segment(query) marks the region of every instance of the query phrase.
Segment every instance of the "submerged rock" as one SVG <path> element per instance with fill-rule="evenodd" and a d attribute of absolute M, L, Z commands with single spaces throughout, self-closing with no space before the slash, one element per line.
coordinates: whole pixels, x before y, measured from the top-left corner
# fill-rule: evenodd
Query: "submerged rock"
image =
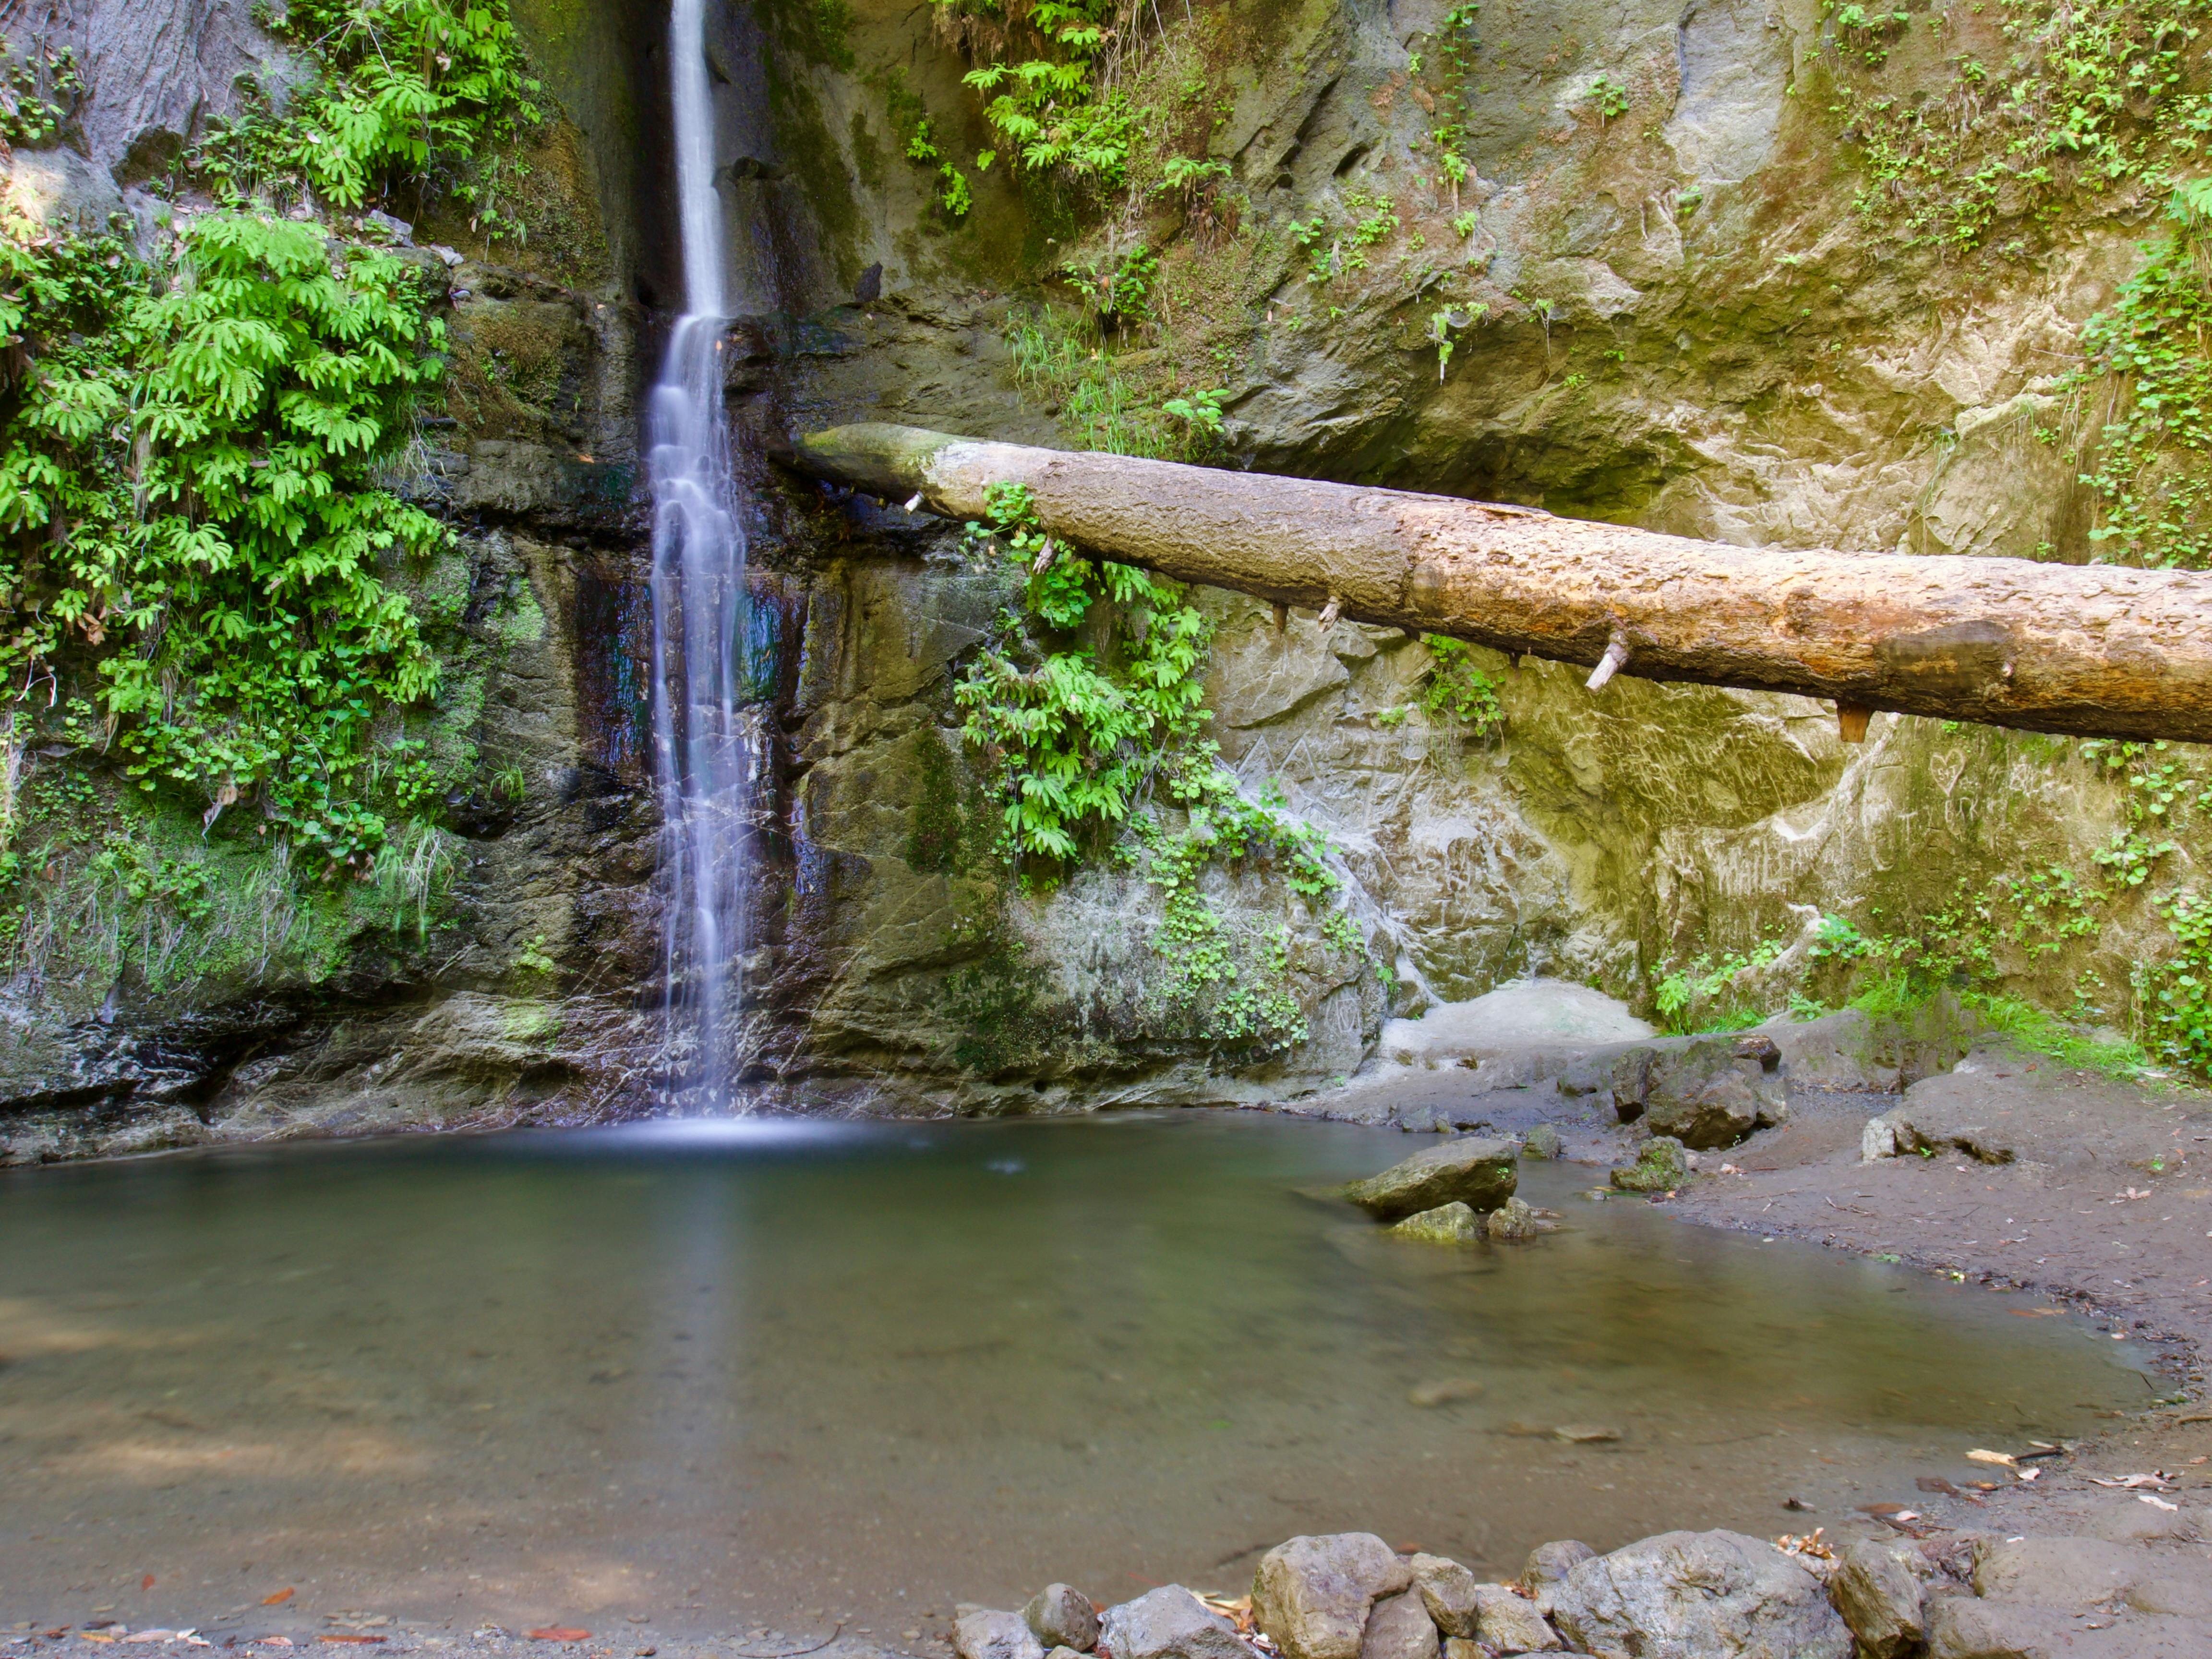
<path fill-rule="evenodd" d="M 1486 1236 L 1485 1219 L 1463 1202 L 1456 1201 L 1419 1212 L 1389 1227 L 1392 1236 L 1423 1242 L 1452 1244 L 1477 1243 Z"/>
<path fill-rule="evenodd" d="M 1181 1585 L 1168 1585 L 1108 1610 L 1103 1619 L 1097 1644 L 1114 1659 L 1255 1659 L 1255 1651 L 1237 1636 L 1234 1625 Z"/>
<path fill-rule="evenodd" d="M 1439 1633 L 1425 1607 L 1424 1595 L 1412 1589 L 1377 1600 L 1372 1607 L 1364 1631 L 1359 1653 L 1360 1659 L 1438 1659 Z"/>
<path fill-rule="evenodd" d="M 1415 1586 L 1431 1620 L 1446 1637 L 1471 1638 L 1476 1634 L 1478 1582 L 1470 1570 L 1454 1560 L 1425 1553 L 1415 1553 L 1410 1559 Z"/>
<path fill-rule="evenodd" d="M 1413 1582 L 1413 1568 L 1371 1533 L 1297 1536 L 1266 1553 L 1259 1563 L 1252 1589 L 1255 1623 L 1291 1659 L 1358 1659 L 1370 1607 L 1376 1599 L 1404 1592 Z M 1114 1659 L 1128 1659 L 1115 1648 Z"/>
<path fill-rule="evenodd" d="M 969 1608 L 959 1612 L 953 1626 L 952 1648 L 958 1659 L 1045 1659 L 1045 1650 L 1020 1613 L 1000 1610 Z"/>
<path fill-rule="evenodd" d="M 1526 1241 L 1550 1230 L 1550 1224 L 1541 1218 L 1534 1208 L 1516 1196 L 1509 1199 L 1489 1215 L 1485 1224 L 1487 1237 L 1493 1241 L 1508 1242 Z"/>
<path fill-rule="evenodd" d="M 1049 1584 L 1026 1605 L 1022 1617 L 1039 1641 L 1049 1648 L 1064 1647 L 1086 1652 L 1097 1646 L 1101 1626 L 1097 1608 L 1088 1598 L 1064 1583 Z"/>
<path fill-rule="evenodd" d="M 1517 1148 L 1510 1141 L 1484 1137 L 1465 1137 L 1430 1148 L 1371 1177 L 1349 1184 L 1344 1196 L 1380 1220 L 1393 1221 L 1458 1200 L 1480 1212 L 1492 1210 L 1513 1194 L 1517 1184 Z"/>
<path fill-rule="evenodd" d="M 1656 1136 L 1643 1146 L 1634 1164 L 1615 1168 L 1609 1177 L 1613 1188 L 1635 1192 L 1674 1191 L 1687 1181 L 1688 1170 L 1681 1142 L 1669 1136 Z"/>
<path fill-rule="evenodd" d="M 1850 1659 L 1853 1639 L 1818 1577 L 1765 1541 L 1723 1530 L 1667 1533 L 1579 1564 L 1551 1592 L 1551 1616 L 1575 1650 L 1601 1659 L 1644 1659 L 1660 1654 L 1717 1659 Z"/>

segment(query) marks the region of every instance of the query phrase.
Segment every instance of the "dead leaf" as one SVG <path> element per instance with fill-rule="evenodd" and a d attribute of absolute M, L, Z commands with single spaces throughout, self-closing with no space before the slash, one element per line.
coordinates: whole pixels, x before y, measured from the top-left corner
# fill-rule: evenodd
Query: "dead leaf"
<path fill-rule="evenodd" d="M 337 1644 L 380 1644 L 386 1640 L 383 1636 L 356 1634 L 326 1634 L 319 1635 L 317 1639 L 321 1643 Z"/>
<path fill-rule="evenodd" d="M 142 1577 L 141 1588 L 142 1593 L 151 1589 L 156 1582 L 155 1575 L 147 1574 Z"/>
<path fill-rule="evenodd" d="M 290 1600 L 295 1595 L 295 1587 L 288 1587 L 263 1599 L 261 1604 L 265 1607 L 280 1605 Z"/>
<path fill-rule="evenodd" d="M 526 1634 L 532 1639 L 556 1642 L 577 1642 L 590 1639 L 591 1632 L 581 1629 L 561 1626 L 550 1626 L 529 1631 Z"/>

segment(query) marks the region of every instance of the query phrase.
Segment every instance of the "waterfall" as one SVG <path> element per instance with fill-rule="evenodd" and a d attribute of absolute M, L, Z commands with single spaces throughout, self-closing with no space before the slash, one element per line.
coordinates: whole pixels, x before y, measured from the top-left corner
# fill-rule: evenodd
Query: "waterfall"
<path fill-rule="evenodd" d="M 649 407 L 650 473 L 653 501 L 653 720 L 656 775 L 664 818 L 664 954 L 667 1085 L 672 1099 L 704 1111 L 731 1108 L 744 926 L 744 864 L 757 752 L 740 711 L 746 554 L 725 417 L 723 363 L 727 304 L 721 208 L 714 174 L 714 115 L 704 41 L 704 0 L 673 0 L 669 51 L 685 297 Z"/>

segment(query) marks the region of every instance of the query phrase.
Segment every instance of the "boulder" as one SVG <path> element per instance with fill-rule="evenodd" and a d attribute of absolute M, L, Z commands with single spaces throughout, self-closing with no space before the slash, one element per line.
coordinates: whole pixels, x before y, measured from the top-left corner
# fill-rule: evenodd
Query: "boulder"
<path fill-rule="evenodd" d="M 1477 1581 L 1469 1569 L 1450 1559 L 1419 1553 L 1409 1560 L 1416 1587 L 1431 1621 L 1446 1637 L 1471 1638 L 1476 1635 Z"/>
<path fill-rule="evenodd" d="M 1513 1194 L 1517 1182 L 1517 1146 L 1506 1139 L 1463 1136 L 1431 1147 L 1372 1177 L 1349 1184 L 1344 1196 L 1379 1220 L 1393 1221 L 1459 1200 L 1474 1211 L 1487 1212 Z"/>
<path fill-rule="evenodd" d="M 1595 1556 L 1594 1548 L 1581 1540 L 1553 1540 L 1537 1546 L 1528 1557 L 1519 1583 L 1541 1612 L 1549 1614 L 1553 1592 L 1575 1567 Z"/>
<path fill-rule="evenodd" d="M 1087 1653 L 1097 1644 L 1100 1626 L 1097 1607 L 1085 1596 L 1066 1584 L 1055 1583 L 1046 1587 L 1024 1607 L 1023 1616 L 1031 1632 L 1048 1648 L 1064 1647 Z"/>
<path fill-rule="evenodd" d="M 1539 1124 L 1528 1132 L 1522 1143 L 1522 1156 L 1526 1158 L 1540 1160 L 1557 1159 L 1564 1155 L 1564 1144 L 1559 1131 L 1551 1124 Z"/>
<path fill-rule="evenodd" d="M 1819 1579 L 1808 1570 L 1765 1541 L 1723 1530 L 1666 1533 L 1581 1563 L 1553 1589 L 1550 1599 L 1553 1620 L 1576 1650 L 1602 1659 L 1648 1659 L 1662 1655 L 1698 1659 L 1850 1659 L 1853 1638 Z"/>
<path fill-rule="evenodd" d="M 1900 1659 L 1917 1651 L 1925 1634 L 1922 1603 L 1928 1566 L 1915 1547 L 1901 1540 L 1867 1540 L 1854 1542 L 1844 1551 L 1830 1584 L 1831 1598 L 1869 1659 Z"/>
<path fill-rule="evenodd" d="M 1488 1583 L 1477 1586 L 1477 1642 L 1486 1655 L 1547 1652 L 1560 1649 L 1565 1644 L 1534 1601 L 1504 1584 Z"/>
<path fill-rule="evenodd" d="M 1388 1231 L 1394 1236 L 1419 1242 L 1451 1244 L 1470 1243 L 1480 1241 L 1486 1235 L 1485 1219 L 1463 1202 L 1456 1200 L 1431 1209 L 1422 1211 L 1393 1224 Z"/>
<path fill-rule="evenodd" d="M 1371 1603 L 1412 1588 L 1413 1567 L 1371 1533 L 1297 1536 L 1269 1551 L 1259 1562 L 1252 1589 L 1255 1623 L 1291 1659 L 1358 1659 Z M 1116 1649 L 1114 1659 L 1128 1659 Z"/>
<path fill-rule="evenodd" d="M 1410 1589 L 1374 1601 L 1363 1633 L 1358 1659 L 1438 1659 L 1439 1632 L 1426 1609 L 1424 1597 L 1418 1590 Z"/>
<path fill-rule="evenodd" d="M 1181 1585 L 1167 1585 L 1107 1610 L 1102 1620 L 1097 1647 L 1112 1659 L 1257 1659 L 1254 1650 L 1237 1636 L 1234 1624 L 1207 1607 L 1193 1593 Z"/>
<path fill-rule="evenodd" d="M 953 1627 L 952 1647 L 958 1659 L 1044 1659 L 1045 1650 L 1019 1613 L 969 1607 L 959 1611 Z"/>
<path fill-rule="evenodd" d="M 1564 1580 L 1575 1567 L 1597 1555 L 1593 1547 L 1580 1540 L 1554 1540 L 1537 1546 L 1528 1555 L 1519 1583 L 1533 1596 Z"/>
<path fill-rule="evenodd" d="M 1732 1146 L 1759 1127 L 1783 1121 L 1787 1116 L 1787 1085 L 1780 1068 L 1778 1048 L 1770 1037 L 1753 1034 L 1738 1037 L 1701 1037 L 1655 1059 L 1641 1115 L 1654 1135 L 1672 1135 L 1687 1147 L 1706 1151 Z"/>
<path fill-rule="evenodd" d="M 1516 1242 L 1533 1238 L 1550 1229 L 1533 1207 L 1516 1196 L 1509 1199 L 1486 1218 L 1484 1224 L 1488 1238 L 1498 1242 Z"/>
<path fill-rule="evenodd" d="M 1642 1146 L 1635 1164 L 1615 1168 L 1610 1174 L 1611 1185 L 1618 1190 L 1636 1192 L 1673 1191 L 1686 1183 L 1689 1174 L 1681 1142 L 1668 1136 L 1656 1136 Z"/>

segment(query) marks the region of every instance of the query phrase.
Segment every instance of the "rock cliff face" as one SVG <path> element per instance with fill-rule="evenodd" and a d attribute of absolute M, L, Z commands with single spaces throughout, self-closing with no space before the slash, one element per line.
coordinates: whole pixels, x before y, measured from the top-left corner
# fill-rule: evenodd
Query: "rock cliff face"
<path fill-rule="evenodd" d="M 1340 849 L 1348 931 L 1261 875 L 1207 877 L 1231 956 L 1297 1009 L 1266 1045 L 1222 1035 L 1177 1000 L 1154 889 L 1105 860 L 1047 885 L 1000 867 L 980 758 L 963 744 L 951 684 L 1009 590 L 960 556 L 951 528 L 794 481 L 763 459 L 780 430 L 871 417 L 1026 442 L 1163 441 L 1166 397 L 1224 390 L 1224 463 L 1462 493 L 1735 541 L 2086 557 L 2091 511 L 2056 428 L 2081 426 L 2048 378 L 2079 359 L 2078 327 L 2130 267 L 2141 223 L 2106 211 L 2032 228 L 2032 258 L 1881 256 L 1853 203 L 1863 181 L 1822 79 L 1833 35 L 1813 0 L 1492 5 L 1452 87 L 1472 174 L 1453 186 L 1437 170 L 1436 53 L 1468 17 L 1441 4 L 1220 0 L 1165 20 L 1131 82 L 1186 155 L 1220 163 L 1226 179 L 1078 209 L 1048 179 L 971 163 L 992 143 L 952 39 L 913 7 L 761 0 L 726 7 L 711 31 L 734 285 L 731 404 L 750 459 L 757 694 L 777 706 L 779 799 L 759 837 L 748 1005 L 762 1098 L 819 1109 L 1009 1111 L 1281 1097 L 1355 1070 L 1385 1018 L 1534 972 L 1586 980 L 1647 1006 L 1660 975 L 1703 953 L 1789 948 L 1741 983 L 1754 1000 L 1806 966 L 1822 912 L 1899 931 L 1993 881 L 2089 865 L 2121 822 L 2122 781 L 2069 744 L 1880 715 L 1864 747 L 1844 748 L 1826 709 L 1799 701 L 1620 680 L 1592 696 L 1569 669 L 1476 656 L 1498 683 L 1503 735 L 1476 738 L 1416 706 L 1431 655 L 1419 641 L 1212 596 L 1211 732 L 1249 787 L 1273 781 Z M 658 967 L 638 406 L 674 296 L 659 9 L 516 0 L 514 10 L 562 113 L 531 143 L 527 242 L 487 248 L 453 222 L 413 229 L 467 256 L 451 273 L 453 370 L 412 486 L 464 529 L 463 553 L 421 580 L 447 624 L 440 741 L 468 749 L 476 782 L 449 802 L 450 903 L 403 937 L 337 917 L 180 978 L 92 956 L 24 966 L 3 1011 L 18 1036 L 0 1072 L 5 1157 L 40 1158 L 275 1133 L 597 1117 L 650 1109 Z M 16 155 L 11 188 L 49 213 L 158 215 L 142 186 L 252 72 L 282 92 L 283 58 L 224 0 L 11 2 L 0 29 L 76 40 L 90 90 L 62 145 Z M 2159 954 L 2164 927 L 2141 896 L 2118 899 L 2048 952 L 1992 923 L 1993 967 L 2048 1005 L 2125 1024 L 2131 964 Z M 1096 291 L 1067 274 L 1128 261 L 1152 258 L 1149 324 L 1092 335 Z M 936 165 L 911 160 L 921 120 L 974 187 L 964 215 L 945 208 Z M 1906 41 L 1895 74 L 1936 86 L 1948 60 Z"/>

